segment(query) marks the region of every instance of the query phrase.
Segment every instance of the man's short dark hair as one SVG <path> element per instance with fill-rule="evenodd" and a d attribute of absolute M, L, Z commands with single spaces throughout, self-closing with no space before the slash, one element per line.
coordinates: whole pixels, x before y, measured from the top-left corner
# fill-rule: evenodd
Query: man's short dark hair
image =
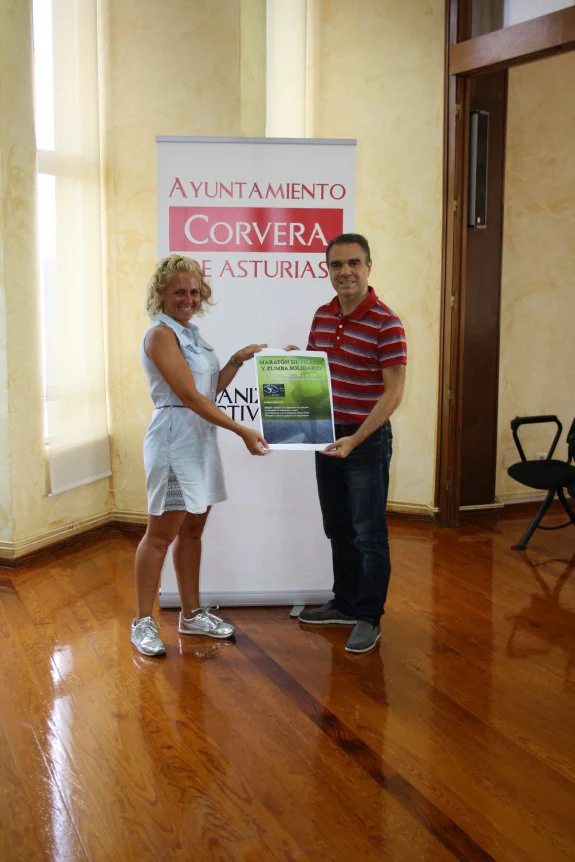
<path fill-rule="evenodd" d="M 371 263 L 371 253 L 368 241 L 363 235 L 355 233 L 345 233 L 337 236 L 330 241 L 326 249 L 326 261 L 329 261 L 329 253 L 333 246 L 355 243 L 359 245 L 365 253 L 366 258 L 366 262 Z"/>

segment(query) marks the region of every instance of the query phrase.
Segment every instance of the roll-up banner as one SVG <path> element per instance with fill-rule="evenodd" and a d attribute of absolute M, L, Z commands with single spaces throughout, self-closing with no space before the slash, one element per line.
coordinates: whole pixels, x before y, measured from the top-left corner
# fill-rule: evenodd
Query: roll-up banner
<path fill-rule="evenodd" d="M 251 343 L 265 343 L 273 350 L 292 344 L 305 349 L 314 311 L 333 296 L 325 259 L 325 248 L 331 237 L 354 229 L 355 165 L 355 140 L 157 137 L 158 257 L 178 252 L 199 261 L 211 285 L 215 303 L 203 318 L 193 319 L 224 365 L 232 353 Z M 252 458 L 238 436 L 218 428 L 218 438 L 223 460 L 228 500 L 213 506 L 204 532 L 200 583 L 202 604 L 239 605 L 275 605 L 323 602 L 330 596 L 332 583 L 331 550 L 323 531 L 317 495 L 313 452 L 275 450 L 265 457 Z M 258 392 L 253 361 L 244 364 L 229 387 L 218 395 L 218 406 L 242 424 L 260 428 Z M 180 605 L 172 557 L 169 552 L 162 572 L 160 602 L 162 608 Z"/>

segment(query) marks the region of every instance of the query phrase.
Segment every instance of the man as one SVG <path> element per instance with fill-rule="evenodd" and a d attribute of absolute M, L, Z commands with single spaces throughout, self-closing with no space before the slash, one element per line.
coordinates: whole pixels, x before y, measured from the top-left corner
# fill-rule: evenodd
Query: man
<path fill-rule="evenodd" d="M 400 320 L 377 296 L 368 282 L 372 264 L 369 244 L 363 235 L 349 233 L 338 236 L 329 243 L 326 253 L 329 275 L 337 297 L 318 309 L 312 323 L 307 349 L 325 351 L 328 355 L 333 397 L 336 441 L 316 456 L 316 475 L 324 528 L 332 547 L 335 598 L 319 608 L 301 611 L 299 618 L 302 623 L 319 625 L 336 624 L 354 626 L 345 648 L 350 653 L 367 653 L 376 646 L 380 638 L 380 619 L 384 611 L 390 575 L 390 559 L 386 513 L 390 461 L 392 452 L 392 434 L 389 418 L 401 402 L 404 390 L 406 357 L 405 333 Z"/>

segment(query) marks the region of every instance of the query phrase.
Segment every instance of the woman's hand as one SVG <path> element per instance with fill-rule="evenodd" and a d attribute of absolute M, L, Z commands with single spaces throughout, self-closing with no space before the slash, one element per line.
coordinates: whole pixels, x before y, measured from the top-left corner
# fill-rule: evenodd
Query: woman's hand
<path fill-rule="evenodd" d="M 268 346 L 265 342 L 261 344 L 251 344 L 242 348 L 234 353 L 233 356 L 237 363 L 242 364 L 246 361 L 252 359 L 255 354 Z"/>
<path fill-rule="evenodd" d="M 252 455 L 266 455 L 270 453 L 269 445 L 263 436 L 258 432 L 252 429 L 246 428 L 242 428 L 241 436 L 247 448 Z"/>
<path fill-rule="evenodd" d="M 253 356 L 267 346 L 267 344 L 251 344 L 235 352 L 221 369 L 218 376 L 217 391 L 218 394 L 228 386 L 229 386 L 235 377 L 238 371 L 247 360 L 253 358 Z"/>
<path fill-rule="evenodd" d="M 289 351 L 297 350 L 297 351 L 301 350 L 301 348 L 295 345 L 289 344 L 285 346 L 284 350 Z"/>

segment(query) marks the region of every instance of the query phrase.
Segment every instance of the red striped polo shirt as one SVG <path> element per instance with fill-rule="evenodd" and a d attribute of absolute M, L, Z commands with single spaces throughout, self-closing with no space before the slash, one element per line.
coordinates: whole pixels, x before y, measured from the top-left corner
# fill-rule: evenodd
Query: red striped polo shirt
<path fill-rule="evenodd" d="M 307 349 L 327 352 L 329 362 L 334 410 L 334 422 L 339 423 L 360 423 L 367 417 L 384 391 L 382 369 L 396 365 L 405 365 L 407 361 L 405 330 L 396 314 L 378 298 L 374 290 L 370 286 L 368 295 L 354 311 L 346 316 L 342 314 L 338 297 L 318 309 L 312 322 Z"/>

